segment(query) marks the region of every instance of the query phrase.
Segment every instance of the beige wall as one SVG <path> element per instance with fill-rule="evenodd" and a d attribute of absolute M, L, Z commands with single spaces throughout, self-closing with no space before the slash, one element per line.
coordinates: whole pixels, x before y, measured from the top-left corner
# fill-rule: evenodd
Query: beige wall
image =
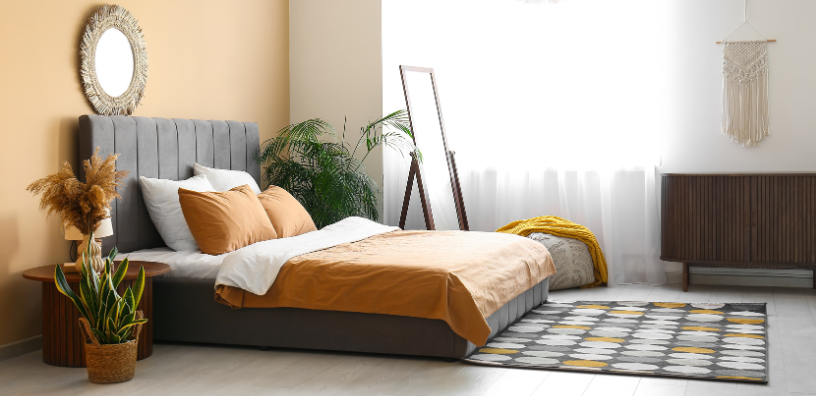
<path fill-rule="evenodd" d="M 38 200 L 24 190 L 31 181 L 57 170 L 63 160 L 77 164 L 77 116 L 94 112 L 82 93 L 78 70 L 80 37 L 87 19 L 103 3 L 85 0 L 65 0 L 44 2 L 0 0 L 0 182 L 0 319 L 0 346 L 41 334 L 40 284 L 21 279 L 24 269 L 68 260 L 68 244 L 62 239 L 57 218 L 46 219 L 37 209 Z M 205 1 L 197 0 L 119 0 L 118 4 L 130 10 L 139 21 L 146 39 L 150 69 L 145 96 L 135 115 L 142 116 L 240 120 L 258 122 L 264 140 L 289 122 L 288 0 Z"/>
<path fill-rule="evenodd" d="M 290 6 L 290 122 L 299 122 L 312 118 L 322 118 L 331 123 L 340 133 L 343 127 L 344 117 L 347 117 L 347 141 L 355 144 L 360 135 L 359 129 L 383 115 L 382 95 L 381 0 L 310 0 L 306 1 L 293 1 Z M 382 188 L 382 151 L 379 147 L 366 159 L 365 166 L 370 177 Z M 382 193 L 378 194 L 379 212 L 382 217 Z"/>

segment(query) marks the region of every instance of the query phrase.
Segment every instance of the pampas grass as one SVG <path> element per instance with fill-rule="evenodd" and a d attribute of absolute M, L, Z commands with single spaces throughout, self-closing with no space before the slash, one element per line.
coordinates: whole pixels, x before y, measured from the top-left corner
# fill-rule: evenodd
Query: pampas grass
<path fill-rule="evenodd" d="M 85 183 L 79 181 L 75 175 L 71 166 L 68 162 L 64 163 L 60 171 L 37 180 L 30 184 L 26 190 L 36 195 L 41 195 L 39 208 L 49 216 L 54 213 L 60 216 L 65 227 L 72 226 L 76 228 L 85 235 L 89 235 L 92 231 L 97 229 L 101 221 L 109 217 L 110 207 L 110 202 L 117 198 L 122 198 L 115 189 L 125 186 L 123 180 L 127 175 L 128 171 L 116 171 L 115 164 L 118 154 L 110 154 L 104 161 L 99 157 L 97 148 L 90 160 L 82 161 L 86 177 Z"/>

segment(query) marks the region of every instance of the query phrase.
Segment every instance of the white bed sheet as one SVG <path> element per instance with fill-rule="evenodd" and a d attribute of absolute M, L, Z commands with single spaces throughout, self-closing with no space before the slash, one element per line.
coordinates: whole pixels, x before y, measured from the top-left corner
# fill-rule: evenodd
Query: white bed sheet
<path fill-rule="evenodd" d="M 175 251 L 167 247 L 163 248 L 147 249 L 125 254 L 119 254 L 115 261 L 120 261 L 127 257 L 131 261 L 139 261 L 163 263 L 170 266 L 171 271 L 162 276 L 173 278 L 183 278 L 208 279 L 215 280 L 224 259 L 228 253 L 216 256 L 205 254 L 200 251 Z"/>

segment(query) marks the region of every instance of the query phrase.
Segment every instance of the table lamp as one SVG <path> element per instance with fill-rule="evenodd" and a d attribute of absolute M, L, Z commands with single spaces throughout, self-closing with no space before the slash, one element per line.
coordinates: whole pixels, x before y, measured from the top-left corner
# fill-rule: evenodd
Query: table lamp
<path fill-rule="evenodd" d="M 104 269 L 104 261 L 101 256 L 101 239 L 114 234 L 111 219 L 109 216 L 101 222 L 94 233 L 94 239 L 91 243 L 91 256 L 89 260 L 91 266 L 95 271 L 100 272 Z M 77 259 L 76 263 L 66 263 L 63 269 L 67 272 L 80 272 L 80 267 L 82 264 L 82 253 L 87 252 L 89 239 L 88 235 L 84 235 L 76 228 L 72 226 L 67 226 L 64 231 L 66 240 L 80 241 L 77 250 Z"/>

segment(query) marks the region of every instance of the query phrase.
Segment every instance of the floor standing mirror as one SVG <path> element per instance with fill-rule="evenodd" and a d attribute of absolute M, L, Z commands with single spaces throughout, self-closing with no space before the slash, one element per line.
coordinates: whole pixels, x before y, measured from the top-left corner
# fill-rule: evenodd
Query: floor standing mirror
<path fill-rule="evenodd" d="M 399 226 L 404 229 L 414 180 L 416 180 L 427 230 L 469 230 L 455 163 L 454 154 L 448 147 L 434 71 L 430 68 L 407 66 L 401 65 L 400 70 L 409 118 L 410 126 L 414 136 L 414 142 L 421 153 L 421 162 L 413 154 Z"/>

